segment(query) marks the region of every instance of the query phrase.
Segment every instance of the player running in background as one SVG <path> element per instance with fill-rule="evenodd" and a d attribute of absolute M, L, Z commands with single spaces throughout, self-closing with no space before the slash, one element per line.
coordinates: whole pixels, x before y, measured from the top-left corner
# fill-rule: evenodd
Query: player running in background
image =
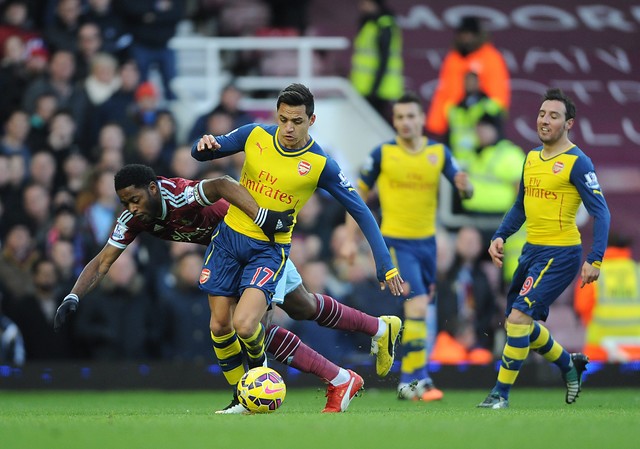
<path fill-rule="evenodd" d="M 465 173 L 459 170 L 456 162 L 446 145 L 427 139 L 423 134 L 424 113 L 419 98 L 413 94 L 406 94 L 393 105 L 393 125 L 397 134 L 394 139 L 375 148 L 362 169 L 358 185 L 358 190 L 362 198 L 366 198 L 377 180 L 381 212 L 381 232 L 405 281 L 404 328 L 402 338 L 403 354 L 398 395 L 399 399 L 438 400 L 443 397 L 443 392 L 436 388 L 427 370 L 427 352 L 426 348 L 427 330 L 427 306 L 435 294 L 436 266 L 436 216 L 439 178 L 443 173 L 465 198 L 472 195 L 472 188 Z M 347 217 L 348 236 L 342 248 L 342 256 L 350 260 L 356 255 L 356 229 L 352 220 Z"/>
<path fill-rule="evenodd" d="M 54 322 L 57 329 L 64 325 L 68 315 L 75 312 L 81 298 L 98 285 L 120 255 L 139 234 L 145 232 L 163 240 L 189 242 L 208 245 L 213 232 L 228 210 L 229 204 L 224 198 L 231 200 L 247 214 L 263 217 L 262 229 L 266 236 L 273 238 L 278 219 L 283 221 L 283 232 L 292 224 L 292 217 L 286 213 L 261 210 L 246 190 L 229 176 L 201 181 L 158 177 L 149 166 L 133 164 L 124 167 L 116 174 L 115 189 L 125 209 L 119 217 L 109 240 L 99 254 L 89 262 L 57 311 Z M 292 262 L 287 261 L 286 273 L 278 287 L 277 295 L 279 306 L 297 320 L 315 320 L 322 326 L 343 330 L 362 332 L 372 337 L 372 346 L 378 349 L 377 364 L 386 370 L 383 375 L 387 374 L 393 362 L 393 347 L 401 326 L 398 317 L 373 317 L 343 305 L 330 296 L 310 293 L 303 287 L 301 278 Z M 345 411 L 349 401 L 343 404 L 340 393 L 346 388 L 346 383 L 339 380 L 347 376 L 345 370 L 327 360 L 305 344 L 293 333 L 279 326 L 268 326 L 266 349 L 277 361 L 318 376 L 330 383 L 328 411 Z M 216 351 L 224 369 L 225 356 Z M 234 409 L 235 414 L 244 410 L 241 406 Z"/>
<path fill-rule="evenodd" d="M 192 156 L 201 161 L 210 160 L 245 151 L 245 159 L 239 179 L 261 207 L 279 209 L 294 208 L 294 218 L 318 186 L 323 188 L 338 200 L 358 221 L 370 243 L 376 263 L 378 279 L 383 289 L 388 285 L 392 294 L 401 295 L 402 281 L 380 234 L 374 218 L 362 200 L 351 186 L 336 162 L 328 156 L 309 135 L 309 128 L 315 121 L 313 94 L 302 84 L 291 84 L 280 92 L 277 101 L 277 125 L 248 124 L 222 136 L 205 135 L 192 146 Z M 229 362 L 224 373 L 230 385 L 236 385 L 244 372 L 238 338 L 245 345 L 249 367 L 263 364 L 265 331 L 260 321 L 272 301 L 277 284 L 283 274 L 291 242 L 291 232 L 276 234 L 274 244 L 269 243 L 254 221 L 232 205 L 216 231 L 206 253 L 200 283 L 200 288 L 208 293 L 212 311 L 211 325 L 216 352 Z M 363 385 L 362 377 L 348 369 L 348 388 L 341 393 L 345 402 L 354 396 Z"/>
<path fill-rule="evenodd" d="M 493 237 L 488 251 L 495 265 L 502 268 L 504 253 L 504 242 L 526 222 L 527 238 L 507 296 L 506 323 L 507 338 L 495 387 L 478 407 L 500 409 L 509 407 L 509 392 L 531 348 L 559 367 L 566 385 L 566 404 L 574 403 L 581 389 L 582 377 L 589 359 L 581 353 L 569 354 L 537 320 L 546 321 L 550 306 L 573 281 L 580 271 L 582 287 L 598 279 L 602 259 L 605 251 L 610 221 L 610 214 L 591 161 L 568 137 L 569 130 L 574 126 L 576 111 L 574 103 L 559 89 L 548 89 L 537 116 L 537 132 L 542 145 L 530 151 L 526 157 L 519 192 L 515 202 Z M 576 224 L 576 213 L 582 201 L 594 220 L 592 248 L 581 268 L 582 254 L 581 237 Z"/>

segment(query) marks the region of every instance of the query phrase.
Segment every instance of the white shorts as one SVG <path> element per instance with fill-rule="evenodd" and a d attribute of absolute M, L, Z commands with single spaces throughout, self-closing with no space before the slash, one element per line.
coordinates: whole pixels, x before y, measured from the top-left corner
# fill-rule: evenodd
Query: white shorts
<path fill-rule="evenodd" d="M 273 297 L 272 302 L 276 304 L 282 304 L 286 295 L 296 289 L 302 282 L 301 277 L 292 261 L 288 258 L 284 267 L 284 272 L 277 284 L 275 290 Z"/>

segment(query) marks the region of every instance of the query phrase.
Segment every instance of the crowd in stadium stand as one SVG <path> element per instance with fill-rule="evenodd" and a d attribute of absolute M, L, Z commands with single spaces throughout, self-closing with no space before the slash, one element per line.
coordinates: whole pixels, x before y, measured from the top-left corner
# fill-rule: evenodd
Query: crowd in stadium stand
<path fill-rule="evenodd" d="M 256 119 L 237 106 L 243 94 L 232 84 L 222 91 L 220 104 L 194 121 L 181 140 L 171 103 L 175 96 L 170 83 L 176 72 L 174 56 L 166 44 L 185 20 L 195 33 L 211 36 L 260 35 L 300 35 L 308 25 L 306 14 L 310 1 L 82 0 L 0 0 L 0 151 L 0 322 L 3 338 L 0 362 L 20 364 L 35 360 L 64 360 L 72 358 L 99 360 L 139 359 L 212 361 L 207 296 L 197 288 L 203 249 L 185 243 L 169 244 L 149 237 L 136 240 L 109 272 L 104 282 L 92 293 L 96 299 L 80 306 L 75 323 L 54 334 L 52 322 L 55 311 L 86 263 L 104 246 L 121 208 L 113 187 L 113 174 L 127 162 L 150 165 L 158 175 L 196 179 L 227 173 L 236 177 L 243 159 L 224 158 L 205 165 L 190 158 L 190 143 L 204 133 L 219 135 Z M 478 332 L 477 322 L 499 329 L 502 280 L 483 255 L 487 251 L 476 230 L 464 228 L 439 235 L 439 279 L 452 307 L 442 307 L 436 320 L 445 333 L 434 339 L 450 346 L 434 348 L 434 360 L 443 362 L 455 348 L 458 361 L 487 360 L 484 352 L 474 360 L 473 350 L 494 351 L 493 333 Z M 368 247 L 361 247 L 356 264 L 350 265 L 334 256 L 343 236 L 344 210 L 332 199 L 317 191 L 298 217 L 291 254 L 310 291 L 329 294 L 370 314 L 401 314 L 402 300 L 380 291 Z M 351 335 L 320 329 L 312 322 L 293 322 L 276 309 L 276 319 L 298 332 L 306 343 L 335 360 L 356 362 L 367 357 L 369 343 Z M 262 73 L 259 59 L 241 56 L 231 62 L 234 74 Z M 501 129 L 500 114 L 489 107 L 475 117 Z M 502 137 L 499 133 L 486 144 L 495 153 Z M 442 137 L 453 143 L 457 137 L 450 133 Z M 150 77 L 150 68 L 156 66 L 158 78 Z M 469 110 L 473 104 L 461 102 L 458 107 Z M 513 179 L 495 181 L 510 186 Z M 475 104 L 481 96 L 466 97 Z M 474 32 L 476 23 L 465 23 Z"/>

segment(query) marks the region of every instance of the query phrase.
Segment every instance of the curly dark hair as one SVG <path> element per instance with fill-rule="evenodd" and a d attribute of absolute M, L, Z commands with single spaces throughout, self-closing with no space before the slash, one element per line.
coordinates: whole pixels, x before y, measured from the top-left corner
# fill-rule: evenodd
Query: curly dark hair
<path fill-rule="evenodd" d="M 116 191 L 132 186 L 137 188 L 146 187 L 152 182 L 157 182 L 157 177 L 153 169 L 148 166 L 140 164 L 130 164 L 124 166 L 115 174 L 114 181 Z"/>

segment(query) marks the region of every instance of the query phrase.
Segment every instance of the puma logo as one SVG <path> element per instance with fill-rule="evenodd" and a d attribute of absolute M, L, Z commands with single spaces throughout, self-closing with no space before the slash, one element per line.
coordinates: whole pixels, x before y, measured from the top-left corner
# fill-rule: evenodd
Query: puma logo
<path fill-rule="evenodd" d="M 528 297 L 524 297 L 524 300 L 528 305 L 530 309 L 536 301 L 535 300 L 531 301 Z"/>

